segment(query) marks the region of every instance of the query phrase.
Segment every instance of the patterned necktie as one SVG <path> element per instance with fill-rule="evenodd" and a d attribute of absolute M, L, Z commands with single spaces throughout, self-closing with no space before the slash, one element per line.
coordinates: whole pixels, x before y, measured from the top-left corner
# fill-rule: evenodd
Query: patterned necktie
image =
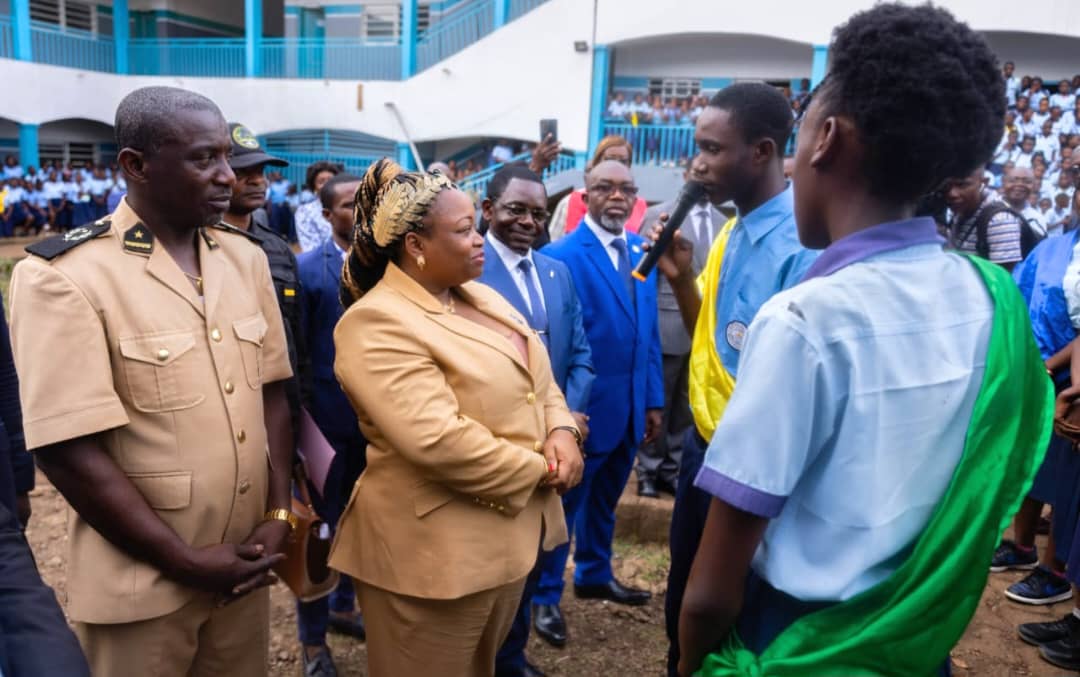
<path fill-rule="evenodd" d="M 548 343 L 548 317 L 534 278 L 531 272 L 533 263 L 530 259 L 525 258 L 518 262 L 518 268 L 524 276 L 525 284 L 531 309 L 530 326 L 539 333 L 542 340 L 547 347 Z"/>
<path fill-rule="evenodd" d="M 618 253 L 618 262 L 617 271 L 625 286 L 629 297 L 633 302 L 635 298 L 635 290 L 634 283 L 631 272 L 632 271 L 627 249 L 627 244 L 625 239 L 621 238 L 617 238 L 612 241 L 611 245 Z"/>

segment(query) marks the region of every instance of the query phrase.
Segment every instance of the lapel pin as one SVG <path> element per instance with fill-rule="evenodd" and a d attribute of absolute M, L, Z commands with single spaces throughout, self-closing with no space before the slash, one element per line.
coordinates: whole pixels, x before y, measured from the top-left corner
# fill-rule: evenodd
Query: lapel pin
<path fill-rule="evenodd" d="M 638 245 L 634 245 L 632 248 L 632 251 L 636 254 L 641 252 L 641 250 L 639 246 Z"/>
<path fill-rule="evenodd" d="M 554 278 L 555 276 L 555 274 L 553 270 L 550 270 L 549 272 L 549 276 L 550 278 Z"/>

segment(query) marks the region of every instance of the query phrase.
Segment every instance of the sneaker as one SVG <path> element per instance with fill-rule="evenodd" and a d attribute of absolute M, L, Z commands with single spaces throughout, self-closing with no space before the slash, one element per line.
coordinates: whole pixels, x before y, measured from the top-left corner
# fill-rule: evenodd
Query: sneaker
<path fill-rule="evenodd" d="M 1028 570 L 1036 568 L 1038 564 L 1037 550 L 1034 546 L 1028 551 L 1021 550 L 1013 541 L 1004 539 L 995 551 L 990 568 L 990 572 L 1001 572 L 1012 569 L 1019 570 Z"/>
<path fill-rule="evenodd" d="M 1046 605 L 1069 600 L 1072 596 L 1071 587 L 1068 581 L 1062 576 L 1057 574 L 1042 566 L 1038 566 L 1024 579 L 1008 587 L 1005 592 L 1006 597 L 1017 602 L 1034 605 Z"/>
<path fill-rule="evenodd" d="M 1039 646 L 1039 653 L 1047 661 L 1059 667 L 1069 670 L 1080 670 L 1080 639 L 1073 637 L 1068 637 Z"/>
<path fill-rule="evenodd" d="M 1025 623 L 1018 626 L 1018 633 L 1021 639 L 1030 644 L 1035 645 L 1045 644 L 1073 636 L 1080 636 L 1080 620 L 1071 611 L 1059 621 Z"/>
<path fill-rule="evenodd" d="M 309 659 L 305 648 L 301 647 L 300 653 L 301 657 L 301 673 L 302 677 L 337 677 L 337 670 L 329 650 L 327 647 L 323 647 L 314 657 Z"/>

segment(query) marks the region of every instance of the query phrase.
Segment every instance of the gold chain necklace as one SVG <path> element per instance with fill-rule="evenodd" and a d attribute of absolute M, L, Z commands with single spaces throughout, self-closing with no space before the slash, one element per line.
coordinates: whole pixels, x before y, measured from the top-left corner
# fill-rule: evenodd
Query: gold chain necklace
<path fill-rule="evenodd" d="M 199 276 L 192 275 L 182 271 L 185 276 L 193 283 L 199 295 L 203 295 L 203 278 Z"/>

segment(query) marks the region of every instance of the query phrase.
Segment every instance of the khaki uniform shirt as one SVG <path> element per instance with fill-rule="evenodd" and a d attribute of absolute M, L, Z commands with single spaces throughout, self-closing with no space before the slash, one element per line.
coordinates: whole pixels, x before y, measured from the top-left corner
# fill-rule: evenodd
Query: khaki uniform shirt
<path fill-rule="evenodd" d="M 192 283 L 124 200 L 112 215 L 110 229 L 50 260 L 32 256 L 16 265 L 11 290 L 13 351 L 18 369 L 27 447 L 33 449 L 98 433 L 106 451 L 164 521 L 194 548 L 244 540 L 264 515 L 268 491 L 268 447 L 264 421 L 262 386 L 291 376 L 280 314 L 263 251 L 243 236 L 207 228 L 197 240 L 205 296 L 201 298 Z M 90 623 L 120 623 L 158 617 L 179 609 L 199 593 L 164 577 L 159 570 L 118 550 L 76 514 L 70 517 L 67 580 L 68 611 L 72 620 Z"/>

